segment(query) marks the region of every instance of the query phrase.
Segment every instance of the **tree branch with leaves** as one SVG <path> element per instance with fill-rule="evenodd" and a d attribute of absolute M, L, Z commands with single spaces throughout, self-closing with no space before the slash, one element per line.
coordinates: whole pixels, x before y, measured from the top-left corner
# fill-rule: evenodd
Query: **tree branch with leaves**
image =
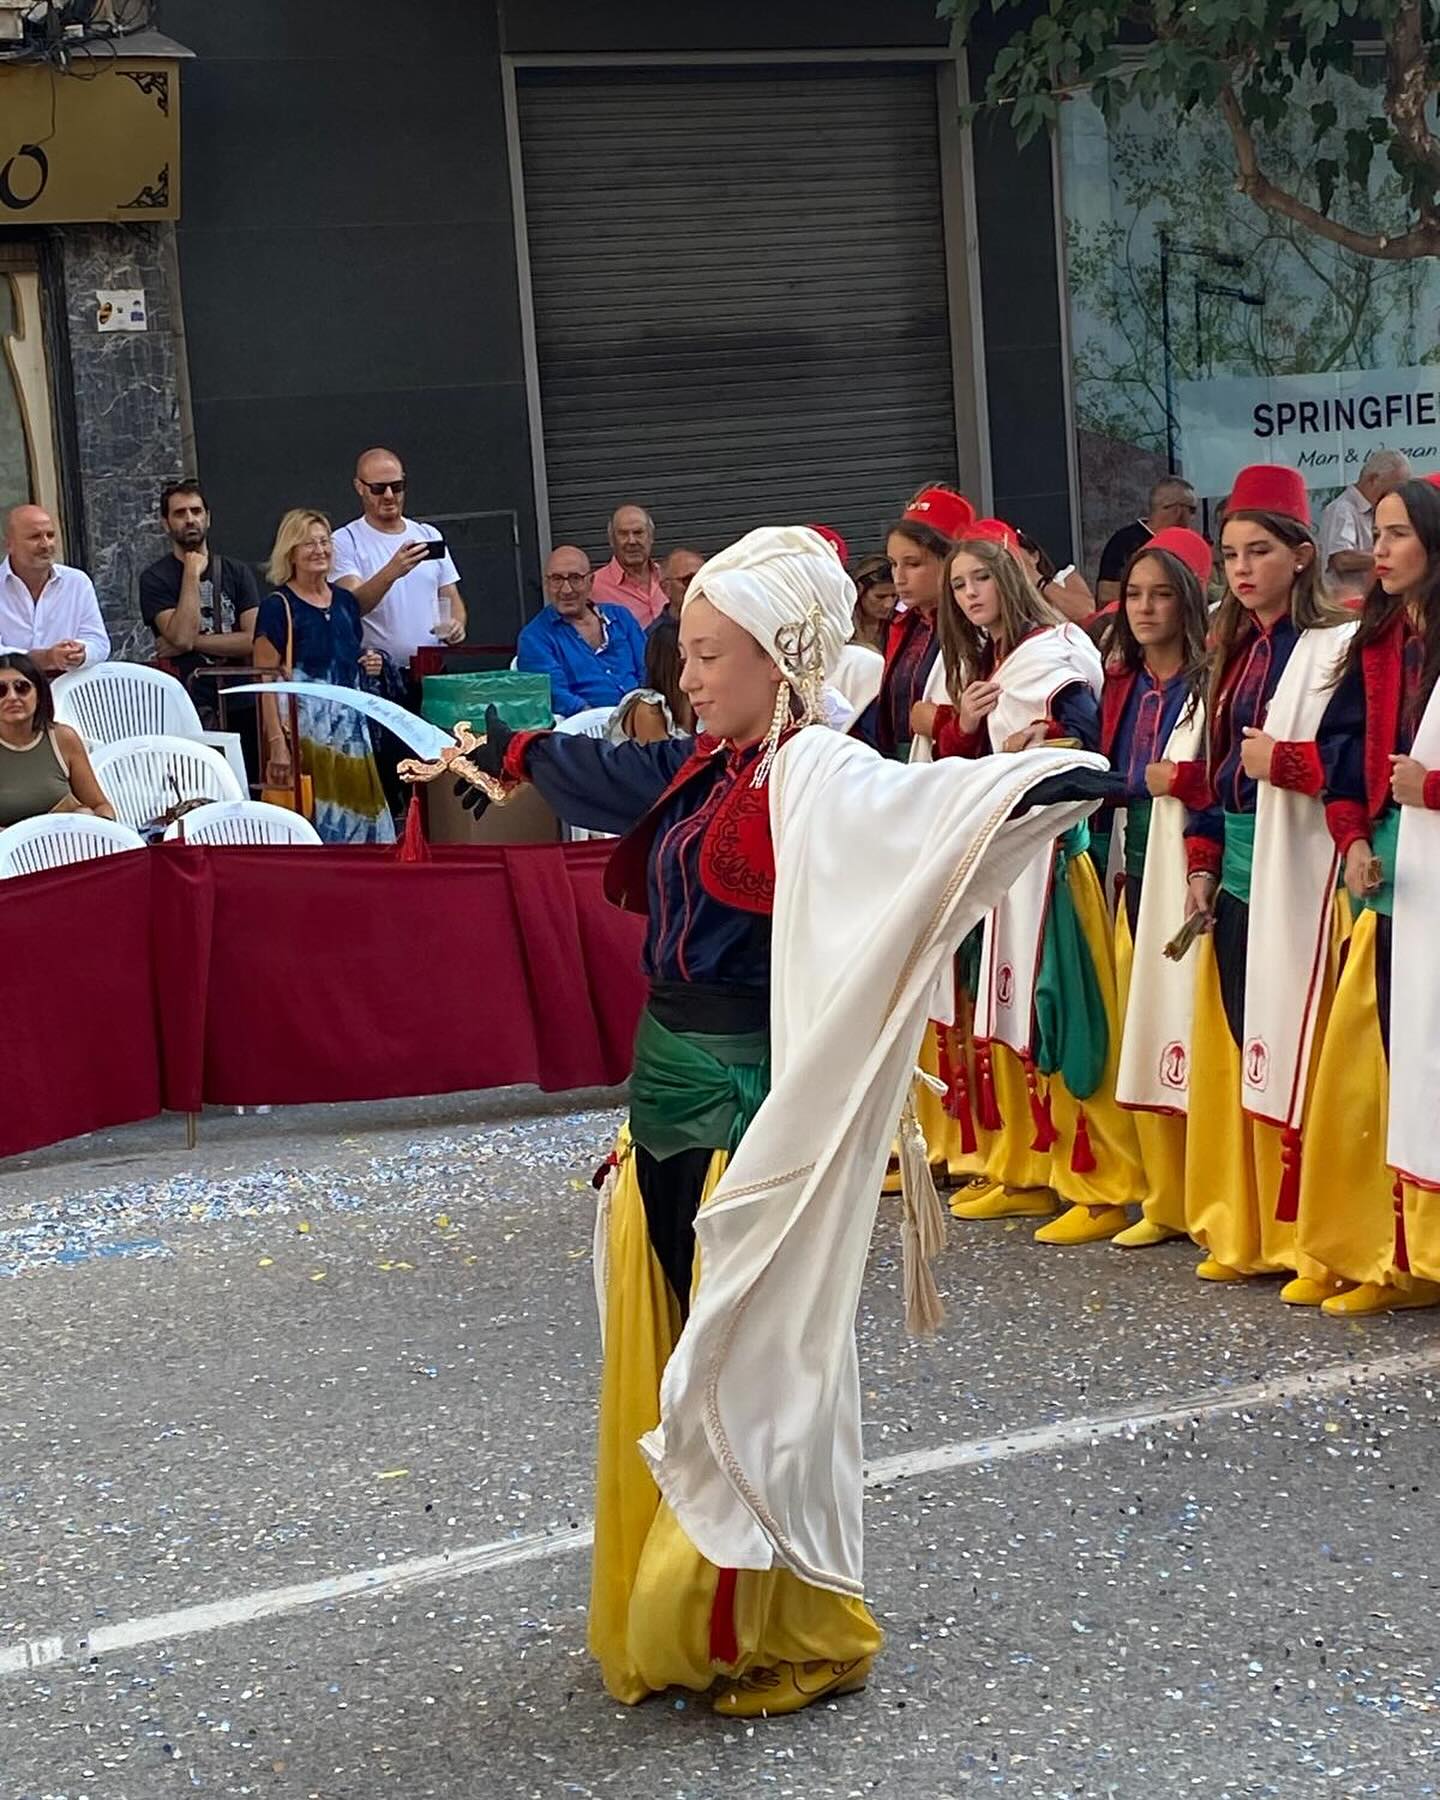
<path fill-rule="evenodd" d="M 1123 0 L 1054 0 L 1025 23 L 1016 15 L 1023 0 L 940 0 L 939 14 L 952 18 L 963 42 L 983 14 L 1015 19 L 972 114 L 988 109 L 1007 114 L 1022 145 L 1055 124 L 1064 101 L 1085 90 L 1112 125 L 1128 102 L 1172 105 L 1183 114 L 1208 113 L 1223 120 L 1233 149 L 1236 188 L 1261 208 L 1357 255 L 1389 262 L 1440 255 L 1440 142 L 1433 125 L 1440 84 L 1440 0 L 1166 0 L 1142 9 Z M 1314 199 L 1276 180 L 1266 164 L 1263 142 L 1297 107 L 1308 114 Z M 1366 122 L 1341 127 L 1341 109 L 1327 91 L 1337 82 L 1363 78 L 1374 44 L 1384 52 L 1377 111 Z M 1397 176 L 1406 214 L 1392 225 L 1375 218 L 1370 186 L 1373 166 L 1383 156 Z"/>

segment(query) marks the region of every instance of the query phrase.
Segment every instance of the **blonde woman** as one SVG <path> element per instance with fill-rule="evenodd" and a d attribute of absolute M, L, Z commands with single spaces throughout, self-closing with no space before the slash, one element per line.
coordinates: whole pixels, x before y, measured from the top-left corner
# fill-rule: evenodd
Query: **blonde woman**
<path fill-rule="evenodd" d="M 332 584 L 333 550 L 330 521 L 320 512 L 294 508 L 280 522 L 266 574 L 276 588 L 261 604 L 256 622 L 254 656 L 257 667 L 278 669 L 293 679 L 357 688 L 361 672 L 379 674 L 381 656 L 361 650 L 362 607 L 353 593 Z M 366 718 L 355 709 L 322 699 L 298 700 L 299 745 L 289 743 L 287 711 L 270 698 L 261 698 L 267 745 L 267 782 L 277 788 L 291 785 L 295 755 L 313 787 L 313 824 L 324 842 L 335 844 L 394 843 L 395 833 L 374 759 Z"/>
<path fill-rule="evenodd" d="M 1069 1245 L 1110 1239 L 1129 1223 L 1125 1208 L 1143 1199 L 1144 1185 L 1132 1119 L 1115 1104 L 1119 1025 L 1113 945 L 1100 882 L 1088 853 L 1088 832 L 1082 827 L 1057 840 L 1033 862 L 986 921 L 974 981 L 979 1125 L 991 1132 L 986 1168 L 992 1188 L 951 1208 L 963 1218 L 1048 1217 L 1062 1196 L 1067 1210 L 1038 1229 L 1037 1241 Z M 954 706 L 917 709 L 916 728 L 931 738 L 936 758 L 1012 753 L 1058 739 L 1093 751 L 1099 744 L 1103 668 L 1085 632 L 1063 620 L 1039 594 L 1021 561 L 1016 533 L 1001 521 L 981 520 L 966 528 L 946 564 L 938 634 Z"/>

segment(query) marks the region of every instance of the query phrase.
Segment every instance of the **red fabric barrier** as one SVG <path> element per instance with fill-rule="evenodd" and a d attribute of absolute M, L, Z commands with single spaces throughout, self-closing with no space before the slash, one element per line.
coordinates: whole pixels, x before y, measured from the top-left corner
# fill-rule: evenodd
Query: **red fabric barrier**
<path fill-rule="evenodd" d="M 0 967 L 10 1000 L 6 1050 L 0 1060 L 0 1156 L 10 1156 L 80 1134 L 153 1117 L 161 1110 L 151 939 L 151 859 L 137 852 L 0 882 Z"/>
<path fill-rule="evenodd" d="M 204 849 L 167 844 L 154 851 L 157 918 L 173 936 L 157 953 L 167 1104 L 193 1109 L 196 1095 L 211 1103 L 242 1105 L 373 1099 L 530 1083 L 552 1090 L 615 1083 L 628 1074 L 630 1041 L 644 993 L 638 969 L 641 922 L 612 911 L 599 890 L 606 847 L 438 847 L 427 864 L 399 865 L 387 851 L 272 847 Z"/>

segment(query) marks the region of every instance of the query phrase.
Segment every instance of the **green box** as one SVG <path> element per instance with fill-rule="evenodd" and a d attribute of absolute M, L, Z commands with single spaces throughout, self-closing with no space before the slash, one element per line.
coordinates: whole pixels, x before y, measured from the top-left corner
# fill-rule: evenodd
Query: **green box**
<path fill-rule="evenodd" d="M 514 730 L 545 729 L 554 724 L 549 675 L 511 671 L 491 671 L 428 676 L 423 679 L 421 714 L 427 721 L 448 732 L 461 720 L 469 720 L 473 728 L 482 732 L 487 708 L 494 705 L 502 720 Z"/>

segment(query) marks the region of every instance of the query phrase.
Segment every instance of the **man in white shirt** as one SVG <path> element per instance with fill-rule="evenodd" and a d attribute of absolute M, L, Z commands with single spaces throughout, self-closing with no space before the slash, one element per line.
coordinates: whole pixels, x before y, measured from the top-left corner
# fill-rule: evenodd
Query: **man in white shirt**
<path fill-rule="evenodd" d="M 43 672 L 52 676 L 108 660 L 111 648 L 93 584 L 85 573 L 56 561 L 58 535 L 52 518 L 41 506 L 25 504 L 13 508 L 6 518 L 5 557 L 0 563 L 0 650 L 26 652 Z"/>
<path fill-rule="evenodd" d="M 1321 563 L 1337 595 L 1344 597 L 1364 595 L 1373 577 L 1374 506 L 1412 477 L 1410 467 L 1402 452 L 1379 449 L 1367 459 L 1356 482 L 1329 503 L 1322 512 L 1318 531 Z"/>
<path fill-rule="evenodd" d="M 357 461 L 354 485 L 362 505 L 362 516 L 334 532 L 334 582 L 355 592 L 364 614 L 364 648 L 385 653 L 403 677 L 417 649 L 464 641 L 466 616 L 455 567 L 436 528 L 404 517 L 406 478 L 401 459 L 386 449 L 368 449 Z"/>

